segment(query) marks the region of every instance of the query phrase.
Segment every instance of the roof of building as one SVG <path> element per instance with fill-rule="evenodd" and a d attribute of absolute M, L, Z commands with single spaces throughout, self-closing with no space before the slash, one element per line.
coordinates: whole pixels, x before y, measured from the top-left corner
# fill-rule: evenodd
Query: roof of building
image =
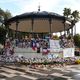
<path fill-rule="evenodd" d="M 36 18 L 49 18 L 56 19 L 54 18 L 59 19 L 65 19 L 65 17 L 56 13 L 52 12 L 42 11 L 38 11 L 36 12 L 29 12 L 19 15 L 17 15 L 9 19 L 9 21 L 14 21 L 18 19 L 23 19 Z"/>

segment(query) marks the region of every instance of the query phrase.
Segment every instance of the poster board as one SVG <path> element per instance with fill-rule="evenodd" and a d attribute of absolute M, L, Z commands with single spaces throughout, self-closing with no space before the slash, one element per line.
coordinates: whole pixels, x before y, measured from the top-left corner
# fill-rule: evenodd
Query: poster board
<path fill-rule="evenodd" d="M 62 49 L 60 47 L 59 40 L 51 40 L 50 38 L 50 52 L 53 53 L 58 53 L 62 51 Z"/>
<path fill-rule="evenodd" d="M 74 53 L 75 48 L 66 48 L 64 49 L 63 50 L 63 56 L 64 58 L 69 57 L 74 57 L 75 56 Z"/>
<path fill-rule="evenodd" d="M 50 50 L 51 54 L 55 54 L 52 56 L 57 56 L 65 58 L 68 57 L 74 57 L 75 55 L 74 54 L 75 48 L 64 48 L 64 49 L 60 47 L 59 40 L 51 40 L 50 38 Z"/>

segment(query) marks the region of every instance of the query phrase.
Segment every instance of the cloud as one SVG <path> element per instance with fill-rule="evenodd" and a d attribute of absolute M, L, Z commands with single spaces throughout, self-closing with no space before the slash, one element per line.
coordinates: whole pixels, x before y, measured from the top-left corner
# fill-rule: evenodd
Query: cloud
<path fill-rule="evenodd" d="M 63 10 L 65 7 L 70 8 L 72 9 L 70 10 L 80 10 L 80 7 L 79 6 L 80 0 L 7 0 L 3 1 L 5 0 L 0 0 L 0 3 L 2 3 L 6 5 L 7 3 L 8 5 L 13 4 L 11 5 L 15 4 L 16 9 L 18 10 L 14 12 L 16 13 L 12 12 L 13 15 L 17 15 L 22 13 L 34 11 L 38 11 L 38 7 L 40 3 L 41 9 L 41 11 L 49 11 L 56 12 L 60 14 L 64 13 L 63 12 Z"/>
<path fill-rule="evenodd" d="M 0 0 L 0 4 L 1 3 L 5 4 L 4 3 L 16 2 L 18 0 L 7 0 L 3 1 L 5 0 Z"/>
<path fill-rule="evenodd" d="M 38 9 L 38 7 L 39 3 L 41 7 L 41 11 L 50 11 L 57 12 L 61 14 L 62 14 L 64 7 L 71 8 L 73 10 L 80 10 L 79 4 L 80 6 L 80 0 L 7 0 L 3 1 L 5 0 L 0 0 L 0 4 L 6 5 L 6 4 L 10 5 L 11 4 L 15 4 L 15 7 L 20 9 L 16 9 L 19 10 L 15 12 L 15 14 L 20 14 L 21 13 L 33 11 L 37 11 Z M 12 13 L 14 14 L 13 11 Z M 6 7 L 5 6 L 5 8 L 6 8 Z M 20 13 L 18 13 L 18 12 L 19 12 Z"/>
<path fill-rule="evenodd" d="M 64 2 L 62 6 L 64 7 L 71 8 L 72 11 L 76 10 L 80 10 L 80 6 L 79 8 L 80 4 L 80 1 L 76 0 L 71 0 L 73 1 L 69 0 L 68 0 L 64 1 Z M 77 3 L 77 1 L 78 1 L 78 2 Z"/>
<path fill-rule="evenodd" d="M 62 15 L 63 13 L 63 9 L 65 8 L 69 8 L 73 11 L 76 10 L 80 11 L 80 0 L 0 0 L 0 5 L 1 3 L 0 7 L 2 8 L 3 7 L 5 9 L 11 10 L 9 11 L 11 12 L 13 16 L 21 14 L 27 12 L 38 11 L 38 7 L 40 3 L 41 11 L 49 11 L 57 13 Z M 80 23 L 80 22 L 76 24 L 77 28 L 78 28 L 79 28 Z M 78 29 L 77 30 L 77 32 L 80 32 L 80 30 Z M 4 6 L 1 6 L 2 5 Z"/>
<path fill-rule="evenodd" d="M 15 12 L 18 14 L 25 13 L 26 12 L 37 11 L 38 9 L 39 4 L 40 4 L 41 10 L 42 11 L 49 11 L 56 12 L 60 14 L 64 13 L 63 12 L 63 10 L 65 7 L 70 8 L 72 9 L 70 10 L 80 10 L 79 4 L 80 6 L 79 2 L 80 4 L 80 0 L 11 0 L 15 2 L 16 6 L 20 7 L 19 8 L 19 13 Z M 7 0 L 7 1 L 8 1 L 9 0 Z"/>
<path fill-rule="evenodd" d="M 24 0 L 25 1 L 21 0 L 20 0 L 18 5 L 16 2 L 16 6 L 17 4 L 20 8 L 20 13 L 29 12 L 34 11 L 38 11 L 38 7 L 40 3 L 41 11 L 53 11 L 56 6 L 58 5 L 60 0 L 54 0 L 56 1 L 50 0 L 28 0 L 30 1 Z"/>

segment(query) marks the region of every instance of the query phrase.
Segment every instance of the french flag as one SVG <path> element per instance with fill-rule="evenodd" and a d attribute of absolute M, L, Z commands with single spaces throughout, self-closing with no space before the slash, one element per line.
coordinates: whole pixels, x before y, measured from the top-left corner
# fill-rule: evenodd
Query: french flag
<path fill-rule="evenodd" d="M 32 48 L 35 52 L 36 49 L 36 45 L 35 42 L 33 42 L 32 47 Z"/>
<path fill-rule="evenodd" d="M 44 54 L 42 55 L 47 55 L 50 51 L 46 48 L 44 48 L 42 52 Z"/>

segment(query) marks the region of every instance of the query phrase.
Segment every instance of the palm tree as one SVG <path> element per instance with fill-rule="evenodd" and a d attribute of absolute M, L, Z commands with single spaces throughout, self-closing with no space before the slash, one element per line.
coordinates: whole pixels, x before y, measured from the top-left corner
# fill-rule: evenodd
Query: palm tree
<path fill-rule="evenodd" d="M 79 15 L 79 11 L 76 10 L 71 13 L 71 9 L 69 8 L 64 8 L 63 12 L 64 10 L 63 14 L 65 17 L 71 21 L 72 34 L 73 36 L 73 26 L 78 22 L 80 18 Z M 76 26 L 75 28 L 75 33 L 76 31 Z"/>
<path fill-rule="evenodd" d="M 68 18 L 69 18 L 69 17 L 71 14 L 71 9 L 69 8 L 64 8 L 63 12 L 64 10 L 63 15 Z"/>
<path fill-rule="evenodd" d="M 67 18 L 65 19 L 69 19 L 71 14 L 71 9 L 69 8 L 64 8 L 63 13 L 63 15 Z M 65 33 L 65 22 L 64 24 L 64 35 Z"/>
<path fill-rule="evenodd" d="M 6 10 L 4 16 L 4 22 L 6 22 L 9 18 L 13 17 L 12 16 L 9 10 Z M 7 34 L 9 34 L 10 30 L 9 29 L 9 25 L 5 25 L 6 31 L 7 29 Z"/>
<path fill-rule="evenodd" d="M 2 43 L 4 42 L 6 33 L 9 32 L 9 27 L 8 26 L 4 26 L 6 25 L 4 24 L 6 20 L 7 20 L 11 17 L 11 13 L 7 10 L 8 11 L 5 11 L 0 8 L 0 43 L 4 44 Z"/>
<path fill-rule="evenodd" d="M 71 15 L 72 15 L 72 16 L 76 22 L 79 20 L 80 16 L 79 15 L 79 11 L 75 10 L 76 11 L 73 11 Z"/>
<path fill-rule="evenodd" d="M 76 33 L 76 25 L 75 24 L 79 21 L 80 17 L 79 15 L 79 11 L 75 10 L 76 11 L 73 11 L 71 15 L 72 15 L 71 19 L 72 17 L 72 26 L 75 26 L 75 35 Z"/>

